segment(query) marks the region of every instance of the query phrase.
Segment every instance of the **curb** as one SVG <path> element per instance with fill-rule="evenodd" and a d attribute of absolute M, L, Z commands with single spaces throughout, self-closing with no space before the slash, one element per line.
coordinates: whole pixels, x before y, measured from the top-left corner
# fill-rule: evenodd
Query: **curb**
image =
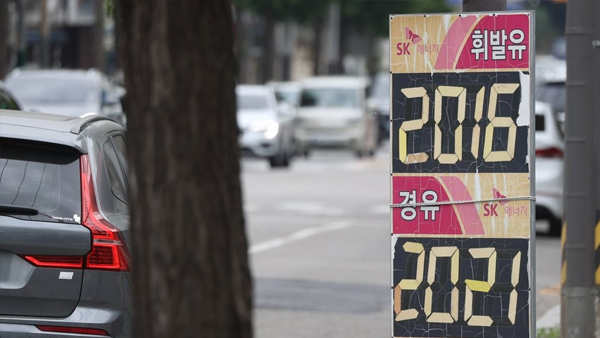
<path fill-rule="evenodd" d="M 543 317 L 536 322 L 536 325 L 537 329 L 548 328 L 555 328 L 560 326 L 560 304 L 558 304 L 547 311 Z"/>

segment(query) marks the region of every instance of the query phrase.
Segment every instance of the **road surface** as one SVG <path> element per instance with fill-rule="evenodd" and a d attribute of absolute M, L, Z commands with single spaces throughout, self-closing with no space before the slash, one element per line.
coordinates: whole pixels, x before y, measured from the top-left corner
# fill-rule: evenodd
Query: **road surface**
<path fill-rule="evenodd" d="M 270 170 L 266 161 L 244 159 L 242 163 L 247 232 L 250 243 L 250 257 L 255 289 L 254 314 L 255 336 L 259 338 L 332 337 L 390 337 L 390 263 L 389 164 L 387 149 L 383 147 L 375 158 L 358 160 L 350 152 L 336 151 L 316 151 L 309 159 L 297 158 L 289 170 Z M 536 240 L 537 266 L 537 319 L 559 302 L 560 239 L 541 235 Z M 538 224 L 542 231 L 545 224 Z"/>

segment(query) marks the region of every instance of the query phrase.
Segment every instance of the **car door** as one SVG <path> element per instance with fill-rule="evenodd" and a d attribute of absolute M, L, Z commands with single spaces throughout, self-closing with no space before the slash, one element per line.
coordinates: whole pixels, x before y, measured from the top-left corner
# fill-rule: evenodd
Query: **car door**
<path fill-rule="evenodd" d="M 0 315 L 25 316 L 65 317 L 72 313 L 79 301 L 82 282 L 84 256 L 91 250 L 91 237 L 89 229 L 81 225 L 82 201 L 80 163 L 80 153 L 72 148 L 46 143 L 6 138 L 0 138 Z"/>

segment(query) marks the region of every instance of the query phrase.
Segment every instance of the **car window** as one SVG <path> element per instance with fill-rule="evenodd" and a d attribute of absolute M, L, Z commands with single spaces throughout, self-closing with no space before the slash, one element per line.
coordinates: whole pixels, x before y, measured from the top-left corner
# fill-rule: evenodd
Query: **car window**
<path fill-rule="evenodd" d="M 26 105 L 27 102 L 32 103 L 70 104 L 79 103 L 94 103 L 99 101 L 100 97 L 98 89 L 91 81 L 81 78 L 70 78 L 34 76 L 25 76 L 8 79 L 6 82 L 6 86 L 15 96 L 20 102 Z"/>
<path fill-rule="evenodd" d="M 389 100 L 390 92 L 390 83 L 389 74 L 378 74 L 375 79 L 371 89 L 370 96 L 376 98 Z"/>
<path fill-rule="evenodd" d="M 107 139 L 103 144 L 102 148 L 105 167 L 108 177 L 110 188 L 114 196 L 123 202 L 128 203 L 127 181 L 121 166 L 116 152 L 110 139 Z"/>
<path fill-rule="evenodd" d="M 127 175 L 128 171 L 126 144 L 125 140 L 123 136 L 119 134 L 112 136 L 111 140 L 112 140 L 115 149 L 120 163 L 126 178 L 127 180 Z"/>
<path fill-rule="evenodd" d="M 565 83 L 558 82 L 556 83 L 546 83 L 542 85 L 538 88 L 537 100 L 548 103 L 550 104 L 555 112 L 566 112 L 566 92 Z"/>
<path fill-rule="evenodd" d="M 297 105 L 299 100 L 299 91 L 291 90 L 286 90 L 278 89 L 280 90 L 275 91 L 276 98 L 278 102 L 286 102 L 292 105 Z"/>
<path fill-rule="evenodd" d="M 237 94 L 237 103 L 238 109 L 251 110 L 255 110 L 268 109 L 269 105 L 268 100 L 266 95 L 250 94 Z"/>
<path fill-rule="evenodd" d="M 0 109 L 16 110 L 20 110 L 20 109 L 17 103 L 5 92 L 1 90 L 0 91 Z"/>
<path fill-rule="evenodd" d="M 18 140 L 7 138 L 0 138 L 0 205 L 7 206 L 31 208 L 36 210 L 40 213 L 36 215 L 19 215 L 7 213 L 12 217 L 41 221 L 60 222 L 78 222 L 81 215 L 81 201 L 79 153 L 72 149 L 44 143 Z"/>
<path fill-rule="evenodd" d="M 535 130 L 538 131 L 545 131 L 545 116 L 541 114 L 536 114 L 535 119 Z"/>
<path fill-rule="evenodd" d="M 357 96 L 357 92 L 355 89 L 339 88 L 307 88 L 302 91 L 300 106 L 305 107 L 358 107 Z"/>

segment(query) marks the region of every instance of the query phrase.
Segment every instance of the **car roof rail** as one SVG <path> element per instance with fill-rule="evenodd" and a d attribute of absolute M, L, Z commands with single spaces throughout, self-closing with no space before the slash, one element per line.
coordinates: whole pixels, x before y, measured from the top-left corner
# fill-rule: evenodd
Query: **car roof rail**
<path fill-rule="evenodd" d="M 113 120 L 105 116 L 99 115 L 92 113 L 88 114 L 85 114 L 79 117 L 73 125 L 70 131 L 71 133 L 75 134 L 79 134 L 86 128 L 93 123 L 97 121 L 111 121 L 115 122 Z"/>

